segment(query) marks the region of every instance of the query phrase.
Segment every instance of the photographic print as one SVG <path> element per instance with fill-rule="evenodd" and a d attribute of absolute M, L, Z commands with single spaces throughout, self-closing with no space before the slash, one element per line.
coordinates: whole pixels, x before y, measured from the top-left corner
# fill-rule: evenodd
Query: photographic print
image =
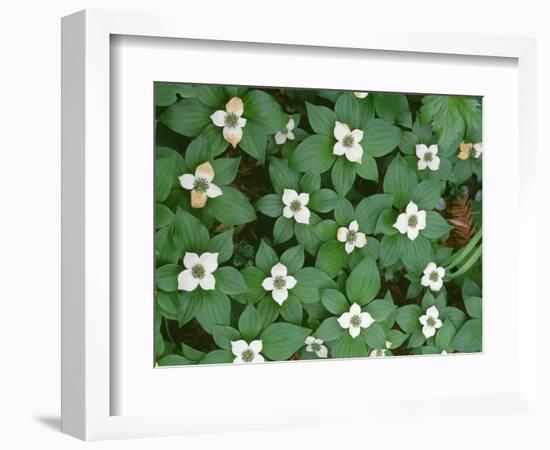
<path fill-rule="evenodd" d="M 357 91 L 213 85 L 155 82 L 155 357 L 157 366 L 250 363 L 482 352 L 482 97 Z"/>

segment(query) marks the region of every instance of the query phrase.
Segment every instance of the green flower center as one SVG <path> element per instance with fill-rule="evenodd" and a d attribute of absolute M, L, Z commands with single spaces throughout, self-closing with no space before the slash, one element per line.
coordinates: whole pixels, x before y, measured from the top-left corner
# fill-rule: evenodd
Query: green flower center
<path fill-rule="evenodd" d="M 248 349 L 241 353 L 242 360 L 247 363 L 253 361 L 255 354 L 252 350 Z"/>
<path fill-rule="evenodd" d="M 359 327 L 361 324 L 361 317 L 358 315 L 354 315 L 353 317 L 352 315 L 350 322 L 353 327 Z"/>
<path fill-rule="evenodd" d="M 196 264 L 191 270 L 192 274 L 194 278 L 201 279 L 206 275 L 206 272 L 204 268 L 201 264 Z"/>
<path fill-rule="evenodd" d="M 208 189 L 209 185 L 209 183 L 206 179 L 202 178 L 196 178 L 193 185 L 193 190 L 194 190 L 200 193 L 206 193 Z"/>
<path fill-rule="evenodd" d="M 286 135 L 289 132 L 288 127 L 286 127 L 282 129 L 282 133 Z"/>
<path fill-rule="evenodd" d="M 314 352 L 317 352 L 321 350 L 321 345 L 317 343 L 313 343 L 312 345 L 311 343 L 311 347 Z"/>
<path fill-rule="evenodd" d="M 433 156 L 431 152 L 426 152 L 424 155 L 424 160 L 427 162 L 431 162 L 433 160 Z"/>
<path fill-rule="evenodd" d="M 469 151 L 469 155 L 470 157 L 474 157 L 475 159 L 476 155 L 476 151 L 474 147 L 472 147 Z"/>
<path fill-rule="evenodd" d="M 346 238 L 348 243 L 354 243 L 356 239 L 356 232 L 351 230 L 349 230 Z"/>
<path fill-rule="evenodd" d="M 439 275 L 437 271 L 432 271 L 429 276 L 429 280 L 433 281 L 434 282 L 438 281 L 439 277 Z"/>
<path fill-rule="evenodd" d="M 232 112 L 226 114 L 225 122 L 226 126 L 233 128 L 234 128 L 238 125 L 239 117 L 234 113 L 230 113 Z"/>
<path fill-rule="evenodd" d="M 432 318 L 434 317 L 429 317 L 427 320 L 427 325 L 430 327 L 434 327 L 436 323 L 436 319 Z"/>
<path fill-rule="evenodd" d="M 293 200 L 289 206 L 291 210 L 291 211 L 296 212 L 300 210 L 302 206 L 299 200 Z"/>
<path fill-rule="evenodd" d="M 418 224 L 418 218 L 416 215 L 412 215 L 408 217 L 408 226 L 411 228 L 415 228 Z"/>
<path fill-rule="evenodd" d="M 352 135 L 350 134 L 348 135 L 346 135 L 342 141 L 342 145 L 347 148 L 351 148 L 354 144 L 354 139 Z"/>
<path fill-rule="evenodd" d="M 274 278 L 273 284 L 275 289 L 283 289 L 286 285 L 286 281 L 285 277 L 279 276 Z"/>

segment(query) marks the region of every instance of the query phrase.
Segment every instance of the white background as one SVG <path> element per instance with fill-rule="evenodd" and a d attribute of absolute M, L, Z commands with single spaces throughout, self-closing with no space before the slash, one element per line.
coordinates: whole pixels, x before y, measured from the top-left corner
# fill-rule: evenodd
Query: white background
<path fill-rule="evenodd" d="M 550 119 L 548 110 L 550 70 L 550 31 L 546 31 L 549 14 L 542 9 L 543 2 L 525 0 L 507 5 L 501 1 L 476 1 L 464 0 L 447 5 L 440 1 L 406 1 L 376 2 L 362 1 L 304 2 L 279 0 L 271 2 L 211 1 L 206 2 L 117 0 L 20 1 L 4 4 L 0 16 L 0 124 L 2 218 L 1 223 L 1 292 L 0 327 L 2 371 L 0 377 L 0 448 L 82 448 L 85 444 L 59 433 L 59 349 L 60 283 L 59 256 L 60 54 L 59 17 L 79 9 L 91 7 L 142 10 L 171 10 L 181 16 L 182 28 L 188 20 L 209 22 L 214 15 L 216 23 L 231 26 L 231 15 L 252 15 L 256 9 L 257 20 L 280 21 L 282 34 L 286 27 L 313 23 L 330 31 L 332 22 L 362 17 L 364 27 L 386 23 L 393 28 L 517 35 L 538 37 L 538 96 L 539 148 L 546 164 L 539 164 L 540 190 L 545 190 L 540 213 L 541 224 L 548 203 L 547 170 L 549 161 L 546 133 Z M 159 446 L 199 449 L 218 448 L 259 448 L 302 447 L 327 448 L 408 447 L 479 448 L 483 445 L 504 448 L 549 448 L 549 439 L 543 431 L 543 422 L 527 423 L 524 418 L 505 415 L 470 420 L 458 417 L 452 421 L 437 420 L 432 412 L 426 418 L 416 417 L 393 424 L 380 422 L 357 429 L 331 427 L 217 435 L 87 444 L 99 448 L 148 448 Z M 539 256 L 548 251 L 548 239 L 541 227 Z M 541 330 L 539 347 L 549 357 L 547 333 Z M 531 230 L 510 230 L 511 239 L 518 239 L 521 233 Z M 538 266 L 541 278 L 544 267 L 541 259 Z M 542 326 L 544 317 L 533 317 Z"/>

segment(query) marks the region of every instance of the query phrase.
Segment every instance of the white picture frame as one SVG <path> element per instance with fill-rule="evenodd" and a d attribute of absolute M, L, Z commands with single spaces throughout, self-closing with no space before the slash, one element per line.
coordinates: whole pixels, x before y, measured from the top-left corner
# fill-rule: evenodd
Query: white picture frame
<path fill-rule="evenodd" d="M 328 38 L 321 30 L 290 30 L 282 36 L 276 26 L 258 26 L 204 29 L 198 22 L 189 21 L 183 28 L 178 19 L 168 15 L 101 11 L 82 11 L 63 19 L 62 101 L 63 105 L 62 206 L 62 430 L 71 435 L 88 440 L 263 428 L 270 411 L 233 411 L 232 420 L 222 420 L 229 415 L 227 404 L 220 404 L 208 415 L 184 415 L 182 411 L 158 411 L 145 401 L 142 408 L 118 408 L 114 401 L 118 391 L 132 385 L 131 378 L 113 379 L 113 359 L 121 354 L 113 346 L 118 327 L 110 300 L 114 290 L 111 278 L 111 254 L 115 245 L 112 232 L 112 188 L 119 181 L 112 169 L 110 149 L 113 144 L 111 108 L 114 98 L 112 60 L 117 54 L 113 49 L 113 37 L 166 38 L 193 41 L 231 42 L 238 46 L 279 44 L 278 53 L 291 52 L 293 45 L 332 53 L 367 50 L 409 55 L 410 60 L 439 55 L 462 57 L 504 58 L 517 63 L 518 96 L 510 108 L 518 111 L 518 119 L 513 119 L 518 132 L 519 143 L 510 145 L 512 158 L 517 158 L 519 149 L 535 149 L 535 47 L 532 39 L 424 33 L 399 33 L 359 29 L 355 32 L 335 33 Z M 514 321 L 514 356 L 508 364 L 518 365 L 516 372 L 493 392 L 449 392 L 448 398 L 437 394 L 428 400 L 436 403 L 442 415 L 468 415 L 472 404 L 487 414 L 495 414 L 506 408 L 518 413 L 537 414 L 536 361 L 536 331 L 525 312 L 518 310 L 517 316 L 506 318 Z M 428 397 L 404 397 L 399 393 L 395 398 L 337 404 L 333 400 L 309 405 L 271 405 L 280 411 L 279 419 L 270 421 L 270 427 L 305 425 L 350 417 L 352 410 L 362 410 L 366 415 L 391 414 L 396 401 L 406 402 L 408 413 L 424 410 Z M 530 176 L 537 164 L 536 152 L 530 150 L 519 159 L 519 176 L 512 181 L 514 211 L 521 213 L 523 226 L 535 228 L 534 185 Z M 275 377 L 313 375 L 320 369 L 318 364 L 265 364 L 245 373 L 242 367 L 225 367 L 239 376 Z M 480 356 L 466 355 L 442 360 L 430 359 L 429 365 L 440 371 L 445 365 L 459 371 L 480 368 Z M 536 261 L 536 237 L 535 233 L 522 237 L 522 245 L 512 248 L 518 260 Z M 529 268 L 512 265 L 508 270 L 515 287 L 537 272 L 532 263 Z M 537 307 L 536 285 L 523 288 L 522 307 L 534 311 Z M 331 376 L 350 368 L 353 361 L 335 361 L 330 363 Z M 240 83 L 242 75 L 235 74 L 219 80 L 212 78 L 204 82 Z M 198 375 L 176 369 L 163 369 L 163 378 L 167 383 L 169 370 L 176 370 L 181 377 Z M 386 363 L 386 370 L 399 367 L 404 359 L 396 358 Z M 500 163 L 504 173 L 514 169 L 513 161 Z M 509 293 L 511 305 L 517 307 L 517 293 L 512 289 Z M 485 252 L 499 250 L 490 240 Z M 491 366 L 491 353 L 482 356 Z M 507 363 L 501 354 L 498 364 Z M 490 168 L 491 156 L 484 161 Z M 139 395 L 135 389 L 128 395 Z M 224 376 L 233 376 L 225 370 Z"/>

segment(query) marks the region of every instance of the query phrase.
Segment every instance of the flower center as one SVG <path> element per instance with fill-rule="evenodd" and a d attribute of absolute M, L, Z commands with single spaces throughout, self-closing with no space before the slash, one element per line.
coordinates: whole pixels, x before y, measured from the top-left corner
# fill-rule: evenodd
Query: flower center
<path fill-rule="evenodd" d="M 289 131 L 288 128 L 289 127 L 285 127 L 284 129 L 283 127 L 282 133 L 286 135 L 287 135 Z"/>
<path fill-rule="evenodd" d="M 273 282 L 273 284 L 275 289 L 283 289 L 286 285 L 286 281 L 285 277 L 280 276 L 276 276 Z"/>
<path fill-rule="evenodd" d="M 314 352 L 316 352 L 320 351 L 321 347 L 321 345 L 317 343 L 313 343 L 312 345 L 311 343 L 311 347 Z"/>
<path fill-rule="evenodd" d="M 351 230 L 349 230 L 346 238 L 348 243 L 354 243 L 356 239 L 356 232 Z"/>
<path fill-rule="evenodd" d="M 198 279 L 202 279 L 206 274 L 206 272 L 204 268 L 201 264 L 196 264 L 191 270 L 191 272 L 194 278 Z"/>
<path fill-rule="evenodd" d="M 469 153 L 469 157 L 474 157 L 475 159 L 476 155 L 476 151 L 474 147 L 472 147 L 471 149 L 470 147 Z"/>
<path fill-rule="evenodd" d="M 239 117 L 235 113 L 231 113 L 231 112 L 226 114 L 225 121 L 226 126 L 233 128 L 234 128 L 238 125 Z"/>
<path fill-rule="evenodd" d="M 430 327 L 434 327 L 436 323 L 436 319 L 432 318 L 434 317 L 429 317 L 427 320 L 427 325 Z"/>
<path fill-rule="evenodd" d="M 437 271 L 430 272 L 429 279 L 434 282 L 438 281 L 439 277 L 439 275 Z"/>
<path fill-rule="evenodd" d="M 350 324 L 354 327 L 359 327 L 361 324 L 361 318 L 359 315 L 355 315 L 351 317 Z"/>
<path fill-rule="evenodd" d="M 206 193 L 208 189 L 209 185 L 209 183 L 206 179 L 202 178 L 196 178 L 193 185 L 193 190 L 194 190 L 200 193 Z"/>
<path fill-rule="evenodd" d="M 291 211 L 296 212 L 300 210 L 302 206 L 299 200 L 293 200 L 289 206 L 291 210 Z"/>
<path fill-rule="evenodd" d="M 354 139 L 352 135 L 350 134 L 348 135 L 346 135 L 342 141 L 342 145 L 347 148 L 349 148 L 353 146 L 354 144 Z"/>
<path fill-rule="evenodd" d="M 426 152 L 424 155 L 424 160 L 427 162 L 431 162 L 433 160 L 433 156 L 431 152 Z"/>
<path fill-rule="evenodd" d="M 410 228 L 414 228 L 417 226 L 418 222 L 418 217 L 415 215 L 410 215 L 408 218 L 408 225 Z"/>
<path fill-rule="evenodd" d="M 252 350 L 248 349 L 241 353 L 242 360 L 247 363 L 253 361 L 255 354 Z"/>

